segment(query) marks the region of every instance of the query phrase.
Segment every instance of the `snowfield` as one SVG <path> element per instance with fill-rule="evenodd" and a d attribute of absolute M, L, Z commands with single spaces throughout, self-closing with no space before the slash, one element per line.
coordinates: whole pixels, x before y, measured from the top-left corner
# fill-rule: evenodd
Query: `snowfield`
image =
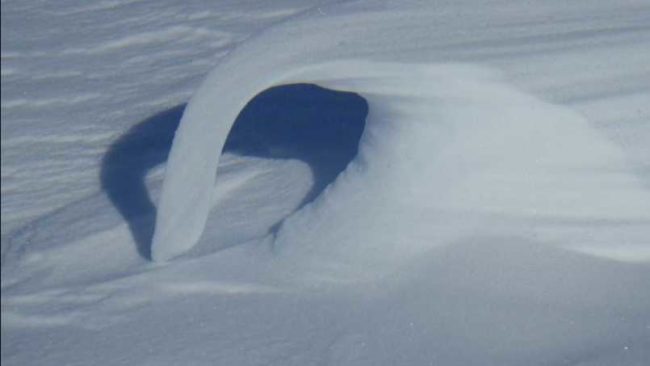
<path fill-rule="evenodd" d="M 2 0 L 2 364 L 17 365 L 648 365 L 650 352 L 650 2 L 593 0 L 577 2 L 325 0 L 234 1 L 70 0 Z"/>

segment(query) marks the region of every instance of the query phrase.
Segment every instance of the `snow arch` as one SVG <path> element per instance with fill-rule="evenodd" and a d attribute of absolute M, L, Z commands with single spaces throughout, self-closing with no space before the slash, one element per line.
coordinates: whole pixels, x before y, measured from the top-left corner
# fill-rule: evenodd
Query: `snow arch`
<path fill-rule="evenodd" d="M 236 88 L 207 81 L 189 104 L 176 135 L 170 156 L 156 221 L 156 226 L 152 246 L 152 258 L 156 261 L 163 261 L 180 254 L 191 247 L 200 238 L 210 207 L 210 196 L 215 177 L 210 171 L 216 169 L 218 158 L 213 152 L 221 150 L 237 115 L 250 100 L 261 91 L 280 85 L 310 83 L 334 90 L 360 93 L 373 89 L 379 80 L 403 78 L 402 65 L 376 64 L 359 61 L 344 61 L 298 67 L 284 74 L 275 72 L 275 77 L 260 75 L 246 83 L 238 83 Z"/>
<path fill-rule="evenodd" d="M 603 249 L 623 236 L 626 243 L 637 245 L 643 242 L 641 225 L 649 219 L 648 195 L 629 171 L 608 168 L 625 166 L 624 157 L 614 146 L 595 132 L 583 118 L 568 109 L 543 102 L 506 84 L 492 71 L 471 65 L 378 63 L 352 60 L 288 67 L 285 72 L 255 73 L 240 79 L 208 80 L 188 105 L 172 147 L 158 212 L 152 250 L 153 260 L 165 261 L 186 251 L 199 239 L 208 216 L 218 157 L 214 151 L 220 151 L 236 116 L 246 103 L 260 91 L 275 85 L 298 83 L 312 83 L 331 89 L 358 93 L 368 101 L 369 113 L 357 157 L 327 192 L 311 205 L 293 214 L 285 223 L 276 238 L 276 247 L 288 253 L 308 251 L 335 262 L 352 252 L 377 265 L 414 255 L 431 246 L 452 241 L 469 234 L 522 235 L 549 240 L 568 239 L 574 249 L 602 255 Z M 584 225 L 616 219 L 616 225 L 593 225 L 586 231 Z M 368 233 L 380 231 L 384 233 L 369 240 Z"/>

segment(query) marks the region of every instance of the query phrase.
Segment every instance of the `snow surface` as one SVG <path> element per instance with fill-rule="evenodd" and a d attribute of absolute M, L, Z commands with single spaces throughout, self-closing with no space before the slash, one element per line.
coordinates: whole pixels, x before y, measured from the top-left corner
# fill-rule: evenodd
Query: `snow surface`
<path fill-rule="evenodd" d="M 56 1 L 2 1 L 2 363 L 11 365 L 76 364 L 207 365 L 645 365 L 650 359 L 650 29 L 650 4 L 646 1 L 519 2 L 501 1 L 158 1 Z M 217 64 L 202 85 L 197 84 Z"/>

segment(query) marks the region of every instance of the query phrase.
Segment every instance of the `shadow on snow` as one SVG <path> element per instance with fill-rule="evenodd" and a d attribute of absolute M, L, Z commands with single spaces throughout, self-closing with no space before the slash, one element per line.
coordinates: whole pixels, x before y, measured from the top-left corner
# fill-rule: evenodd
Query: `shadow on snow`
<path fill-rule="evenodd" d="M 300 204 L 297 210 L 312 201 L 342 172 L 357 153 L 359 139 L 363 131 L 368 110 L 367 102 L 356 93 L 337 92 L 309 84 L 294 84 L 271 88 L 254 97 L 239 114 L 228 136 L 223 151 L 244 156 L 274 159 L 298 159 L 308 164 L 313 174 L 313 185 Z M 102 188 L 128 224 L 140 255 L 148 260 L 151 256 L 151 244 L 155 221 L 155 208 L 145 184 L 145 178 L 149 170 L 166 161 L 173 138 L 186 105 L 182 104 L 152 116 L 137 124 L 114 142 L 109 148 L 103 159 L 100 178 Z M 280 226 L 281 220 L 268 229 L 272 233 Z"/>

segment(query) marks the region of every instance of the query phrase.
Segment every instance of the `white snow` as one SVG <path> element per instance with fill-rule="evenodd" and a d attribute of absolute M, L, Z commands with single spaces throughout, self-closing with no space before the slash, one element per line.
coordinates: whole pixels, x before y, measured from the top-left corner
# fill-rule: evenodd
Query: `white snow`
<path fill-rule="evenodd" d="M 370 110 L 358 155 L 349 167 L 313 205 L 297 212 L 280 229 L 274 246 L 279 250 L 288 245 L 307 251 L 317 250 L 319 259 L 340 252 L 356 252 L 368 264 L 370 257 L 384 256 L 393 262 L 398 255 L 411 254 L 413 246 L 429 247 L 454 241 L 466 236 L 515 235 L 556 242 L 588 252 L 590 246 L 595 248 L 594 255 L 620 251 L 621 243 L 639 247 L 629 255 L 632 260 L 650 261 L 650 246 L 639 226 L 650 223 L 650 196 L 614 144 L 599 134 L 580 116 L 567 109 L 551 105 L 517 91 L 497 80 L 487 71 L 466 66 L 395 64 L 342 61 L 323 65 L 295 66 L 295 74 L 270 83 L 279 85 L 286 81 L 313 82 L 335 89 L 358 92 L 368 100 Z M 245 103 L 218 97 L 230 90 L 230 95 L 247 94 L 236 90 L 244 81 L 232 85 L 221 79 L 217 87 L 210 85 L 210 79 L 189 106 L 171 151 L 153 242 L 153 260 L 166 260 L 184 252 L 199 239 L 208 214 L 218 157 L 210 151 L 220 151 L 240 106 Z M 266 80 L 265 75 L 247 74 L 251 80 Z M 582 227 L 590 222 L 601 222 L 585 232 Z M 347 254 L 339 256 L 334 262 L 346 261 Z M 614 228 L 607 224 L 608 219 L 618 222 Z M 216 121 L 212 116 L 224 115 Z"/>
<path fill-rule="evenodd" d="M 645 365 L 650 357 L 650 230 L 650 3 L 595 0 L 577 2 L 439 1 L 152 1 L 2 0 L 2 365 L 87 364 L 192 365 Z"/>

